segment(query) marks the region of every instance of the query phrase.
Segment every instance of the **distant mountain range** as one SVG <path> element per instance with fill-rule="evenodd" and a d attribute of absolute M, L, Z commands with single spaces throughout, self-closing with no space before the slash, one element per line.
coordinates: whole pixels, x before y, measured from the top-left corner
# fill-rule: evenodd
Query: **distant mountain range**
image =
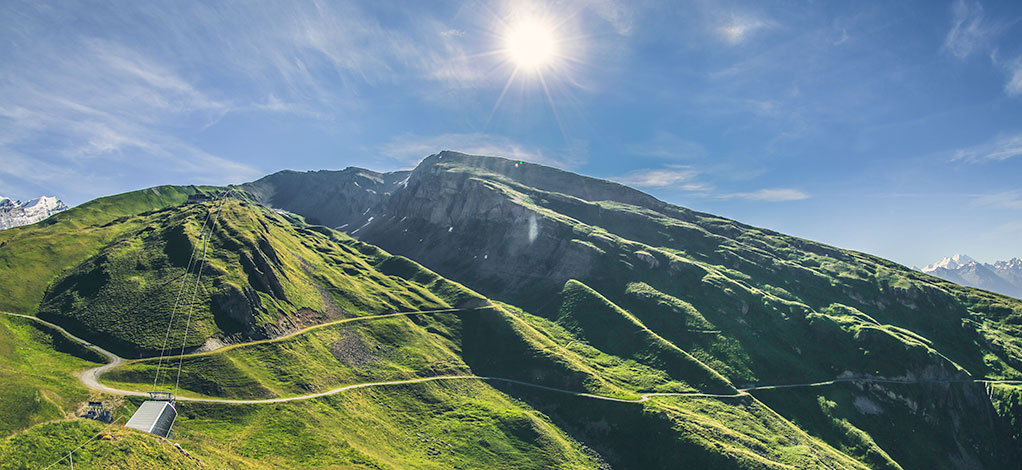
<path fill-rule="evenodd" d="M 1022 298 L 1022 259 L 1016 257 L 1006 261 L 998 261 L 992 264 L 979 262 L 964 254 L 957 254 L 953 256 L 944 258 L 940 261 L 922 268 L 921 271 L 962 285 L 979 288 L 1015 297 Z"/>
<path fill-rule="evenodd" d="M 64 203 L 55 197 L 42 196 L 25 202 L 12 200 L 6 197 L 0 196 L 0 230 L 31 224 L 42 220 L 54 214 L 69 209 Z"/>

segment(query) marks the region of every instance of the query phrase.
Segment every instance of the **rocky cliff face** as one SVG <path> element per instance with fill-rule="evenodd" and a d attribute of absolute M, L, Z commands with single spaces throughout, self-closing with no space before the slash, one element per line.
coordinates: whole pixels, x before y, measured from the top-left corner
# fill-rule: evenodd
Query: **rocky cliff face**
<path fill-rule="evenodd" d="M 377 213 L 377 208 L 396 190 L 402 187 L 410 172 L 381 173 L 353 167 L 339 171 L 326 171 L 304 172 L 282 171 L 241 186 L 260 203 L 305 216 L 309 223 L 327 226 L 351 233 L 358 229 Z"/>
<path fill-rule="evenodd" d="M 541 208 L 530 203 L 530 194 L 518 191 L 500 171 L 541 181 L 548 185 L 557 185 L 556 176 L 565 179 L 563 185 L 586 193 L 601 190 L 571 183 L 572 175 L 562 172 L 552 175 L 504 160 L 483 160 L 481 167 L 462 167 L 468 160 L 460 154 L 444 153 L 429 158 L 412 173 L 405 186 L 380 207 L 380 215 L 353 236 L 436 267 L 436 269 L 469 277 L 484 290 L 508 299 L 538 287 L 545 292 L 555 292 L 570 278 L 588 276 L 595 263 L 595 250 L 584 244 L 574 243 L 571 226 L 543 214 Z"/>

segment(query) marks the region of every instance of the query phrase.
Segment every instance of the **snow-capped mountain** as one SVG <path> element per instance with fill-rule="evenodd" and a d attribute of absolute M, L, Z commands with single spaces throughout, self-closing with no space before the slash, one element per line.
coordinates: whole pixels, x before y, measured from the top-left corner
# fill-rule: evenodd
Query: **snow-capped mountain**
<path fill-rule="evenodd" d="M 6 197 L 0 196 L 0 230 L 3 230 L 40 221 L 54 214 L 69 209 L 64 203 L 55 197 L 44 196 L 24 202 L 16 201 Z"/>
<path fill-rule="evenodd" d="M 947 257 L 936 263 L 924 267 L 920 271 L 963 285 L 984 289 L 1022 299 L 1022 259 L 1015 258 L 1005 261 L 998 261 L 992 264 L 979 262 L 963 254 L 957 254 L 951 257 Z"/>
<path fill-rule="evenodd" d="M 961 254 L 956 254 L 952 256 L 944 258 L 939 262 L 926 266 L 921 270 L 928 273 L 939 268 L 953 270 L 971 263 L 975 263 L 976 261 L 967 255 Z"/>

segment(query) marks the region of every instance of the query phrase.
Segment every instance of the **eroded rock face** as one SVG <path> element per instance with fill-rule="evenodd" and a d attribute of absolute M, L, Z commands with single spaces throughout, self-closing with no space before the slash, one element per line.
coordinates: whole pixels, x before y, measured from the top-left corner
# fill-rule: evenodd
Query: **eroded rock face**
<path fill-rule="evenodd" d="M 377 209 L 407 176 L 409 172 L 380 173 L 364 169 L 351 167 L 340 171 L 321 171 L 307 172 L 281 171 L 242 186 L 244 190 L 252 194 L 261 204 L 302 215 L 310 223 L 328 226 L 342 231 L 351 232 L 364 224 L 371 217 L 378 214 Z"/>
<path fill-rule="evenodd" d="M 544 216 L 521 195 L 508 192 L 509 188 L 466 172 L 451 171 L 442 165 L 419 167 L 409 179 L 405 188 L 395 193 L 383 207 L 384 214 L 353 235 L 395 253 L 399 253 L 429 265 L 439 272 L 463 282 L 471 278 L 476 289 L 489 294 L 509 294 L 541 285 L 546 289 L 556 289 L 571 277 L 587 277 L 593 265 L 590 251 L 573 243 L 571 229 L 567 224 Z"/>
<path fill-rule="evenodd" d="M 248 325 L 252 324 L 259 313 L 265 312 L 259 297 L 252 289 L 247 287 L 242 290 L 235 286 L 228 284 L 212 297 L 216 311 L 222 314 L 231 320 L 241 325 Z"/>

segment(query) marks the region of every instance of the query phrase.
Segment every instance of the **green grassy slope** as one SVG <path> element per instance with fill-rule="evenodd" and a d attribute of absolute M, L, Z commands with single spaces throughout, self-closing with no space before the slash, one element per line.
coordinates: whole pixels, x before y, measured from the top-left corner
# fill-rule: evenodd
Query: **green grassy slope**
<path fill-rule="evenodd" d="M 181 405 L 181 420 L 176 428 L 181 440 L 218 448 L 218 452 L 261 463 L 259 468 L 333 468 L 346 462 L 354 468 L 558 468 L 569 469 L 596 468 L 598 463 L 543 416 L 483 384 L 466 382 L 409 385 L 373 390 L 357 390 L 315 401 L 272 405 L 237 406 L 205 404 Z"/>
<path fill-rule="evenodd" d="M 102 247 L 123 233 L 141 228 L 144 222 L 136 215 L 185 202 L 188 195 L 197 192 L 195 187 L 161 186 L 97 199 L 55 215 L 36 224 L 0 231 L 0 281 L 0 310 L 26 314 L 35 313 L 46 287 L 58 274 L 93 255 Z"/>
<path fill-rule="evenodd" d="M 862 469 L 868 467 L 811 436 L 750 397 L 740 397 L 727 399 L 683 397 L 651 400 L 641 405 L 598 401 L 509 385 L 497 387 L 519 396 L 551 418 L 553 422 L 599 453 L 616 469 L 686 468 L 729 469 L 774 469 L 789 468 L 812 469 Z"/>
<path fill-rule="evenodd" d="M 541 414 L 484 384 L 472 381 L 443 384 L 421 384 L 350 392 L 313 401 L 282 404 L 245 406 L 180 403 L 175 439 L 192 457 L 187 457 L 163 440 L 120 427 L 141 400 L 134 398 L 122 400 L 87 392 L 71 374 L 78 369 L 95 365 L 69 353 L 86 355 L 76 343 L 63 344 L 29 320 L 0 318 L 0 351 L 3 355 L 3 433 L 0 437 L 0 469 L 43 468 L 84 442 L 89 442 L 74 454 L 76 468 L 90 469 L 197 468 L 281 469 L 300 468 L 363 468 L 368 469 L 441 468 L 598 468 L 600 459 L 555 427 Z M 85 419 L 66 419 L 88 399 L 102 399 L 114 413 L 116 423 L 109 427 Z"/>
<path fill-rule="evenodd" d="M 345 316 L 446 308 L 467 301 L 470 295 L 452 288 L 448 281 L 424 274 L 421 283 L 385 274 L 400 263 L 378 249 L 329 230 L 306 225 L 246 202 L 228 200 L 219 213 L 217 203 L 177 206 L 139 216 L 139 224 L 124 232 L 89 258 L 60 275 L 47 290 L 38 314 L 59 322 L 88 337 L 104 336 L 104 343 L 127 354 L 150 354 L 161 349 L 169 322 L 175 317 L 172 344 L 195 348 L 210 338 L 230 342 L 278 335 L 295 328 Z M 196 252 L 197 264 L 205 248 L 206 258 L 200 281 L 195 279 L 196 266 L 188 269 L 191 255 Z M 207 217 L 216 221 L 207 245 L 200 233 Z M 188 311 L 192 312 L 188 338 L 182 337 Z"/>
<path fill-rule="evenodd" d="M 717 468 L 784 468 L 786 464 L 801 468 L 863 468 L 847 456 L 808 436 L 749 397 L 724 400 L 717 405 L 701 399 L 660 399 L 642 404 L 604 402 L 590 398 L 548 393 L 522 386 L 493 382 L 496 388 L 536 406 L 547 407 L 557 426 L 563 426 L 614 463 L 616 468 L 659 468 L 677 460 L 713 466 Z M 215 396 L 275 396 L 317 391 L 335 383 L 295 384 L 293 379 L 305 376 L 320 379 L 330 374 L 345 374 L 344 380 L 363 381 L 445 373 L 433 367 L 403 370 L 411 375 L 390 375 L 396 358 L 454 348 L 459 341 L 448 341 L 453 333 L 467 334 L 464 324 L 488 314 L 495 316 L 501 312 L 489 309 L 472 312 L 413 317 L 421 320 L 424 330 L 441 337 L 425 348 L 410 318 L 401 317 L 318 328 L 295 338 L 237 347 L 189 357 L 183 382 L 187 386 L 197 383 L 190 376 L 208 374 L 205 384 L 245 384 L 243 388 L 205 389 Z M 601 374 L 607 371 L 612 382 L 634 390 L 646 385 L 647 375 L 628 376 L 616 373 L 602 361 L 614 356 L 589 354 L 595 349 L 573 340 L 578 345 L 559 348 L 572 334 L 553 325 L 555 339 L 533 338 L 535 342 L 572 353 L 559 359 L 565 363 L 577 361 Z M 394 387 L 399 390 L 471 388 L 473 396 L 492 387 L 469 380 Z M 368 351 L 379 351 L 374 358 L 358 354 L 362 347 L 349 347 L 350 356 L 336 357 L 329 342 L 354 335 L 357 324 L 358 341 L 346 340 L 347 345 L 362 344 Z M 350 391 L 315 402 L 347 402 L 352 395 L 370 394 L 375 400 L 397 396 L 388 388 Z M 536 383 L 552 383 L 543 376 L 558 372 L 548 369 L 527 368 L 536 375 L 521 377 Z M 114 376 L 129 379 L 137 373 L 140 378 L 148 377 L 141 362 Z M 421 425 L 435 429 L 458 422 L 434 416 Z M 527 318 L 528 325 L 545 326 L 547 321 L 516 310 L 511 316 Z M 183 403 L 182 409 L 193 407 L 203 411 L 214 405 Z M 265 406 L 292 413 L 292 404 Z M 451 373 L 474 373 L 479 371 L 462 366 Z M 444 404 L 442 408 L 465 410 L 465 405 Z M 363 404 L 356 407 L 360 415 L 372 407 Z M 402 339 L 395 343 L 379 342 L 386 337 Z M 477 455 L 461 462 L 484 462 Z M 659 370 L 646 367 L 645 371 L 655 377 Z M 464 456 L 463 451 L 455 450 L 452 455 Z M 459 420 L 470 417 L 458 412 Z M 222 374 L 211 381 L 207 378 L 215 374 Z M 299 403 L 302 408 L 315 405 Z M 368 448 L 380 448 L 377 442 Z M 282 394 L 281 387 L 291 387 Z M 303 357 L 293 356 L 300 350 Z"/>
<path fill-rule="evenodd" d="M 486 466 L 493 468 L 595 468 L 599 463 L 541 417 L 483 384 L 425 385 L 393 389 L 397 393 L 385 404 L 371 391 L 353 391 L 342 397 L 286 405 L 245 407 L 188 405 L 177 428 L 183 445 L 208 464 L 246 468 L 440 468 Z M 211 332 L 232 340 L 231 309 L 239 306 L 217 301 L 217 294 L 235 289 L 252 293 L 253 323 L 280 325 L 283 316 L 291 328 L 347 316 L 485 304 L 479 296 L 412 263 L 322 227 L 310 226 L 243 202 L 232 201 L 225 204 L 195 305 L 190 346 L 201 344 Z M 126 214 L 117 220 L 92 219 L 108 226 L 88 226 L 84 215 L 74 219 L 85 227 L 55 224 L 45 234 L 29 233 L 7 239 L 19 262 L 37 258 L 57 273 L 44 298 L 42 313 L 103 345 L 126 350 L 152 350 L 163 330 L 146 324 L 166 318 L 187 263 L 187 254 L 199 244 L 200 225 L 214 205 L 171 206 L 130 215 L 138 205 L 121 202 Z M 93 429 L 95 423 L 80 420 L 50 424 L 36 423 L 68 416 L 90 396 L 71 374 L 93 364 L 60 352 L 65 349 L 97 359 L 38 331 L 29 320 L 0 318 L 0 341 L 4 434 L 16 432 L 0 444 L 3 468 L 31 468 Z M 445 322 L 397 317 L 367 326 L 317 331 L 325 337 L 304 336 L 255 346 L 249 370 L 275 363 L 281 368 L 256 375 L 281 393 L 356 379 L 363 373 L 408 375 L 432 371 L 445 359 L 465 366 L 448 346 L 426 347 L 444 340 Z M 81 468 L 147 468 L 159 465 L 184 465 L 155 447 L 149 437 L 132 434 L 88 445 L 76 463 Z M 51 251 L 37 242 L 44 237 L 51 246 L 73 245 L 91 228 L 103 233 L 77 252 L 78 265 L 58 266 L 46 257 L 68 255 L 68 251 Z M 214 361 L 211 371 L 218 391 L 230 387 L 232 369 Z M 306 369 L 322 359 L 316 346 L 327 346 L 330 363 Z M 231 445 L 223 445 L 224 427 L 240 432 Z M 382 356 L 392 367 L 387 369 L 368 347 L 385 345 Z M 123 419 L 134 408 L 131 400 L 115 411 Z M 19 300 L 43 297 L 38 286 Z M 185 387 L 194 384 L 191 369 L 186 369 Z M 430 444 L 416 433 L 435 433 Z M 296 374 L 293 378 L 274 375 L 285 369 Z M 354 404 L 344 401 L 345 396 L 358 398 Z"/>
<path fill-rule="evenodd" d="M 421 385 L 390 389 L 383 392 L 357 391 L 338 397 L 297 404 L 240 406 L 200 404 L 181 405 L 174 439 L 188 456 L 157 437 L 122 428 L 120 421 L 108 427 L 93 421 L 80 419 L 41 424 L 0 441 L 0 470 L 40 468 L 53 462 L 83 442 L 89 442 L 74 454 L 75 467 L 84 469 L 201 468 L 280 469 L 301 468 L 319 469 L 490 468 L 578 469 L 597 468 L 600 460 L 552 425 L 544 417 L 484 385 L 468 384 Z"/>
<path fill-rule="evenodd" d="M 283 340 L 242 344 L 237 347 L 189 356 L 184 359 L 181 380 L 182 389 L 210 396 L 238 398 L 256 398 L 294 396 L 332 389 L 346 384 L 377 381 L 389 381 L 436 375 L 458 375 L 472 372 L 456 353 L 460 327 L 457 315 L 477 315 L 481 312 L 468 310 L 460 313 L 443 313 L 416 318 L 396 317 L 360 322 L 351 322 L 323 328 Z M 111 372 L 103 381 L 128 388 L 146 389 L 151 384 L 158 361 L 151 359 L 136 362 Z"/>
<path fill-rule="evenodd" d="M 75 468 L 88 469 L 111 469 L 126 470 L 156 468 L 176 468 L 181 469 L 204 468 L 204 464 L 178 450 L 169 442 L 160 440 L 153 436 L 115 426 L 108 427 L 96 421 L 80 419 L 43 424 L 0 441 L 0 470 L 22 470 L 48 468 L 70 468 L 70 462 L 66 453 L 82 446 L 71 456 Z"/>
<path fill-rule="evenodd" d="M 179 404 L 182 415 L 176 427 L 179 442 L 206 465 L 257 469 L 280 468 L 472 468 L 481 463 L 489 468 L 595 468 L 594 459 L 540 416 L 483 384 L 473 383 L 395 387 L 373 391 L 352 391 L 341 396 L 304 403 L 258 406 Z M 193 461 L 180 458 L 151 436 L 121 430 L 120 425 L 139 402 L 134 398 L 114 410 L 119 423 L 108 429 L 112 437 L 97 440 L 74 454 L 78 468 L 149 468 L 167 464 L 175 468 L 200 468 Z M 5 415 L 5 424 L 19 424 L 18 432 L 0 442 L 0 468 L 38 468 L 40 463 L 51 461 L 104 427 L 85 419 L 41 424 L 18 422 Z M 26 367 L 5 373 L 5 382 L 25 384 L 44 393 L 51 400 L 83 401 L 89 396 L 68 372 L 89 364 L 41 344 L 17 340 L 5 335 L 0 340 L 4 350 L 34 348 Z M 41 375 L 27 366 L 44 366 L 45 381 L 64 385 L 52 391 L 29 381 Z M 5 411 L 14 413 L 26 398 L 5 391 Z M 47 419 L 61 419 L 66 412 L 42 416 Z M 31 330 L 33 323 L 27 323 L 18 327 Z"/>
<path fill-rule="evenodd" d="M 577 337 L 610 354 L 629 359 L 666 372 L 674 379 L 690 384 L 696 390 L 714 393 L 734 393 L 734 389 L 726 379 L 707 367 L 683 350 L 651 331 L 636 318 L 584 284 L 570 279 L 562 292 L 562 300 L 558 322 Z"/>
<path fill-rule="evenodd" d="M 1022 449 L 1022 386 L 1016 385 L 993 384 L 988 386 L 988 391 L 994 411 L 1001 418 L 1004 425 L 999 431 L 1000 435 L 1009 439 L 1013 444 L 1015 449 Z M 1022 455 L 1016 455 L 1016 457 L 1022 457 Z"/>
<path fill-rule="evenodd" d="M 969 384 L 856 386 L 849 383 L 825 388 L 761 391 L 756 395 L 774 409 L 790 417 L 803 428 L 819 436 L 845 452 L 879 468 L 896 468 L 896 461 L 906 468 L 952 469 L 957 468 L 1016 468 L 1019 447 L 1003 421 L 995 419 L 995 406 L 981 401 L 986 395 L 981 384 Z M 958 453 L 961 448 L 969 448 L 969 453 Z"/>
<path fill-rule="evenodd" d="M 503 309 L 351 322 L 316 329 L 293 338 L 240 346 L 188 357 L 183 385 L 214 396 L 288 396 L 322 390 L 336 384 L 450 373 L 488 373 L 555 385 L 606 393 L 611 390 L 591 387 L 593 378 L 601 377 L 628 390 L 656 389 L 657 377 L 671 391 L 670 377 L 661 370 L 605 353 L 560 326 L 508 306 Z M 783 418 L 748 397 L 724 401 L 712 407 L 713 399 L 658 399 L 642 405 L 602 402 L 589 398 L 553 394 L 497 382 L 494 386 L 544 409 L 558 425 L 596 449 L 619 468 L 659 468 L 676 460 L 721 468 L 784 468 L 785 464 L 800 468 L 862 468 L 859 464 L 829 446 L 811 438 Z M 528 360 L 512 364 L 511 358 L 542 357 L 543 352 L 554 354 L 558 364 L 580 364 L 579 369 L 594 372 L 594 376 L 575 385 L 550 381 L 550 374 L 567 375 L 571 371 L 551 369 L 548 355 L 545 369 L 531 366 Z M 534 335 L 517 345 L 500 346 L 515 334 L 485 335 L 493 329 L 477 329 L 488 317 L 490 322 L 503 318 Z M 505 358 L 503 362 L 469 365 L 452 353 L 465 343 L 464 335 L 474 337 L 475 348 L 489 348 L 487 357 Z M 152 361 L 140 361 L 112 375 L 124 379 L 138 376 L 142 388 Z M 573 287 L 576 304 L 593 303 L 602 308 L 615 308 L 578 283 Z M 338 355 L 333 345 L 342 340 L 348 347 L 345 355 Z M 203 389 L 194 385 L 234 384 L 242 386 Z M 544 346 L 523 354 L 523 345 L 540 344 Z M 435 366 L 454 363 L 456 368 L 440 371 Z M 433 356 L 429 361 L 417 362 L 414 355 Z M 404 364 L 419 364 L 424 367 L 399 368 Z M 448 387 L 450 381 L 435 386 Z M 620 369 L 631 369 L 630 376 Z"/>
<path fill-rule="evenodd" d="M 77 406 L 87 398 L 89 392 L 71 376 L 73 372 L 105 362 L 101 356 L 49 328 L 27 319 L 0 315 L 0 437 L 38 423 L 75 414 Z"/>

